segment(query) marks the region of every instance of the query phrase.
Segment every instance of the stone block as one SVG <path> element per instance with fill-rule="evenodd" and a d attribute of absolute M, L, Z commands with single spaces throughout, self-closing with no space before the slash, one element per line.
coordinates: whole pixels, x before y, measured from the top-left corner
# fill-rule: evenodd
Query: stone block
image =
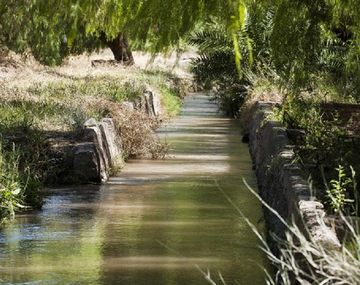
<path fill-rule="evenodd" d="M 75 177 L 80 181 L 89 182 L 100 182 L 99 171 L 100 169 L 98 155 L 96 149 L 95 143 L 88 142 L 90 143 L 83 143 L 78 145 L 75 151 L 74 156 L 73 164 L 74 172 Z"/>
<path fill-rule="evenodd" d="M 149 117 L 154 118 L 161 116 L 162 112 L 160 95 L 158 94 L 150 88 L 146 87 L 144 91 L 142 96 L 139 97 L 134 100 L 134 108 L 147 114 Z"/>
<path fill-rule="evenodd" d="M 101 130 L 104 147 L 104 149 L 106 152 L 110 166 L 110 167 L 114 167 L 118 166 L 122 159 L 122 151 L 121 140 L 120 136 L 119 136 L 114 123 L 112 119 L 110 118 L 103 118 L 100 123 L 100 130 Z"/>
<path fill-rule="evenodd" d="M 81 144 L 75 149 L 73 166 L 74 168 L 74 173 L 78 178 L 80 180 L 85 183 L 90 181 L 107 182 L 111 168 L 118 166 L 121 161 L 121 140 L 113 121 L 111 118 L 105 118 L 98 122 L 94 119 L 87 120 L 84 125 L 84 134 L 82 139 L 85 143 Z"/>
<path fill-rule="evenodd" d="M 121 103 L 121 106 L 127 111 L 133 111 L 135 109 L 134 104 L 133 102 L 125 101 Z"/>
<path fill-rule="evenodd" d="M 99 172 L 100 180 L 103 182 L 107 181 L 109 177 L 108 175 L 110 168 L 110 163 L 108 154 L 106 148 L 106 142 L 104 142 L 102 132 L 101 132 L 99 124 L 95 125 L 97 126 L 89 126 L 85 127 L 84 134 L 84 139 L 87 141 L 93 142 L 96 146 L 97 154 L 98 152 L 99 166 Z"/>
<path fill-rule="evenodd" d="M 314 199 L 311 194 L 310 187 L 305 179 L 301 176 L 302 170 L 300 164 L 294 162 L 294 146 L 290 145 L 286 130 L 281 123 L 267 120 L 272 109 L 275 105 L 272 103 L 258 102 L 254 109 L 252 119 L 250 123 L 249 145 L 251 155 L 254 161 L 260 193 L 264 200 L 286 219 L 290 219 L 296 217 L 297 224 L 305 224 L 304 231 L 317 241 L 335 248 L 339 246 L 339 242 L 334 231 L 329 227 L 325 225 L 324 220 L 325 213 L 322 204 Z M 265 213 L 265 217 L 269 230 L 281 237 L 286 229 L 279 223 L 274 215 Z"/>
<path fill-rule="evenodd" d="M 340 248 L 340 243 L 336 235 L 335 231 L 326 225 L 324 220 L 325 216 L 324 207 L 320 202 L 316 201 L 303 201 L 303 200 L 299 202 L 299 210 L 303 221 L 309 234 L 314 241 L 320 243 L 325 246 L 329 248 Z"/>

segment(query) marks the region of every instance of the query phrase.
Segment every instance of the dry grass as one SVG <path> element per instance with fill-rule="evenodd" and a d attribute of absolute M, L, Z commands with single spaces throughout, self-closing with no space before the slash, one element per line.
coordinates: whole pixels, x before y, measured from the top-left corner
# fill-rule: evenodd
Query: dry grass
<path fill-rule="evenodd" d="M 81 57 L 76 60 L 69 59 L 70 63 L 58 68 L 35 67 L 31 70 L 27 67 L 15 69 L 17 76 L 13 77 L 11 70 L 4 80 L 0 80 L 0 107 L 4 112 L 0 116 L 2 123 L 6 124 L 9 120 L 16 121 L 17 117 L 21 118 L 23 113 L 27 113 L 26 121 L 31 121 L 32 126 L 48 131 L 69 131 L 79 128 L 88 117 L 100 118 L 108 115 L 113 103 L 120 103 L 124 101 L 131 101 L 142 95 L 148 86 L 160 95 L 167 114 L 174 115 L 179 111 L 182 88 L 177 77 L 171 73 L 157 70 L 147 71 L 134 67 L 125 68 L 121 67 L 110 67 L 90 68 L 90 71 L 80 63 L 90 62 Z"/>
<path fill-rule="evenodd" d="M 128 113 L 124 112 L 122 116 L 114 116 L 116 125 L 117 125 L 121 136 L 125 159 L 137 157 L 148 157 L 154 159 L 164 158 L 169 148 L 167 144 L 162 142 L 154 132 L 154 131 L 158 126 L 158 121 L 150 118 L 142 112 L 136 111 Z"/>
<path fill-rule="evenodd" d="M 229 196 L 225 193 L 221 187 L 217 184 L 218 189 L 239 214 L 240 218 L 245 220 L 245 221 L 257 236 L 261 242 L 261 247 L 267 256 L 274 269 L 274 273 L 265 272 L 267 277 L 266 284 L 271 285 L 291 285 L 296 284 L 307 285 L 314 284 L 323 285 L 327 284 L 338 285 L 349 285 L 360 284 L 360 234 L 355 230 L 359 227 L 349 223 L 345 217 L 341 217 L 346 227 L 347 237 L 346 241 L 341 248 L 330 248 L 317 239 L 311 237 L 311 235 L 304 230 L 300 230 L 298 226 L 293 222 L 286 222 L 277 211 L 272 208 L 243 180 L 250 191 L 262 202 L 263 206 L 273 213 L 286 228 L 286 238 L 283 240 L 278 239 L 279 255 L 275 255 L 271 250 L 262 234 L 257 229 L 256 225 L 250 222 L 240 209 Z M 208 272 L 199 269 L 209 284 L 216 285 L 216 283 Z M 320 223 L 324 226 L 323 217 L 318 217 Z M 226 284 L 224 281 L 220 284 Z"/>
<path fill-rule="evenodd" d="M 189 59 L 195 56 L 194 52 L 186 52 L 178 57 L 176 54 L 170 54 L 167 56 L 160 55 L 153 57 L 146 53 L 134 52 L 135 66 L 111 66 L 107 65 L 96 67 L 92 67 L 92 60 L 112 60 L 113 56 L 109 48 L 99 52 L 88 55 L 83 55 L 70 57 L 65 61 L 63 65 L 56 67 L 47 67 L 39 64 L 29 55 L 21 56 L 11 53 L 1 57 L 4 60 L 0 60 L 0 81 L 4 82 L 8 86 L 30 86 L 36 83 L 45 83 L 50 81 L 54 82 L 59 80 L 80 78 L 96 76 L 118 76 L 124 78 L 134 78 L 139 71 L 150 70 L 156 70 L 164 72 L 170 72 L 176 76 L 181 78 L 188 79 L 192 78 L 188 68 Z M 10 61 L 17 64 L 11 65 L 6 63 Z"/>

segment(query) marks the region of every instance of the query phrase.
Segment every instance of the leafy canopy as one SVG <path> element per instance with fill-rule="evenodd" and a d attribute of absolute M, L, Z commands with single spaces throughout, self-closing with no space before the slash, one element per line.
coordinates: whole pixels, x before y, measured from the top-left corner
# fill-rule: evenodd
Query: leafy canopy
<path fill-rule="evenodd" d="M 17 52 L 23 52 L 30 49 L 36 58 L 45 64 L 58 64 L 65 56 L 98 49 L 103 45 L 100 39 L 101 34 L 105 34 L 106 38 L 110 40 L 124 32 L 130 38 L 132 45 L 138 48 L 145 48 L 154 52 L 162 51 L 174 45 L 200 22 L 204 22 L 210 17 L 215 17 L 231 30 L 237 29 L 243 25 L 245 20 L 245 6 L 241 0 L 173 0 L 169 1 L 157 0 L 64 0 L 60 1 L 54 0 L 0 0 L 0 44 Z"/>

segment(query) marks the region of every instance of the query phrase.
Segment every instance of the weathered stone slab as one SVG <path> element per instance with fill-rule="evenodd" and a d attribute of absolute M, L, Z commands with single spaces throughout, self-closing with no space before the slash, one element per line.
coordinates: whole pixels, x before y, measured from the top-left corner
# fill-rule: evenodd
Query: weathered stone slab
<path fill-rule="evenodd" d="M 120 136 L 119 136 L 114 123 L 112 119 L 110 118 L 103 118 L 100 123 L 100 128 L 102 135 L 102 136 L 104 143 L 104 147 L 108 156 L 110 167 L 114 167 L 118 166 L 122 159 L 122 151 L 121 140 Z"/>
<path fill-rule="evenodd" d="M 135 110 L 134 103 L 134 102 L 125 101 L 121 103 L 121 105 L 126 111 L 130 111 L 130 112 L 134 110 Z"/>
<path fill-rule="evenodd" d="M 160 116 L 161 116 L 162 112 L 161 103 L 161 99 L 159 95 L 156 92 L 149 88 L 146 88 L 143 93 L 143 95 L 138 98 L 137 97 L 134 101 L 134 108 L 137 110 L 142 111 L 152 118 L 156 118 Z"/>
<path fill-rule="evenodd" d="M 84 183 L 92 181 L 105 182 L 108 180 L 111 169 L 118 166 L 121 161 L 121 140 L 113 121 L 111 118 L 103 118 L 100 123 L 93 119 L 87 120 L 84 125 L 84 134 L 82 139 L 85 143 L 78 145 L 74 153 L 74 162 L 73 164 L 75 176 Z"/>
<path fill-rule="evenodd" d="M 110 169 L 110 164 L 109 157 L 106 151 L 106 144 L 103 140 L 103 136 L 101 130 L 100 131 L 100 126 L 94 119 L 90 119 L 85 123 L 84 136 L 84 140 L 87 141 L 93 142 L 96 146 L 97 154 L 98 152 L 99 174 L 101 182 L 104 182 L 108 180 L 109 176 L 108 174 Z"/>
<path fill-rule="evenodd" d="M 308 229 L 309 235 L 313 238 L 315 242 L 318 242 L 326 246 L 331 248 L 335 246 L 336 248 L 341 246 L 335 232 L 325 224 L 324 219 L 326 215 L 324 209 L 323 204 L 317 201 L 307 201 L 301 200 L 299 203 L 299 208 L 301 216 L 303 219 L 304 223 Z"/>
<path fill-rule="evenodd" d="M 159 95 L 156 92 L 149 88 L 148 88 L 144 91 L 144 95 L 146 99 L 147 103 L 148 112 L 149 116 L 155 117 L 159 117 L 160 116 L 162 111 L 161 106 L 161 99 Z"/>
<path fill-rule="evenodd" d="M 95 143 L 88 142 L 90 143 L 83 143 L 78 145 L 74 155 L 73 165 L 75 178 L 80 181 L 93 182 L 100 182 L 99 175 L 100 168 L 99 163 L 96 147 Z"/>

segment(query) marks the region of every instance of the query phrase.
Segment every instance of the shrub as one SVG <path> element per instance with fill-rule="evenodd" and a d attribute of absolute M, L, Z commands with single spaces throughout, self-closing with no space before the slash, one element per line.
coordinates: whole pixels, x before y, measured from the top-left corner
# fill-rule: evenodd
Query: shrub
<path fill-rule="evenodd" d="M 23 191 L 24 193 L 23 185 L 21 185 L 20 176 L 18 169 L 19 165 L 19 156 L 15 148 L 10 152 L 6 153 L 0 144 L 0 220 L 9 217 L 14 217 L 16 209 L 23 207 L 21 203 L 23 202 Z"/>
<path fill-rule="evenodd" d="M 5 150 L 1 143 L 0 146 L 0 223 L 8 218 L 13 218 L 16 210 L 29 207 L 27 205 L 34 207 L 41 205 L 42 201 L 39 194 L 39 187 L 40 185 L 32 172 L 31 168 L 29 166 L 25 166 L 21 161 L 21 151 L 13 145 L 10 150 Z"/>
<path fill-rule="evenodd" d="M 124 154 L 124 158 L 126 159 L 138 157 L 149 157 L 153 159 L 164 158 L 168 149 L 168 144 L 162 143 L 153 130 L 158 127 L 159 123 L 157 120 L 150 118 L 144 113 L 140 111 L 125 111 L 115 112 L 112 110 L 111 115 L 114 119 L 117 127 L 121 136 Z"/>
<path fill-rule="evenodd" d="M 311 94 L 301 94 L 297 97 L 289 96 L 283 105 L 279 108 L 286 126 L 291 129 L 300 129 L 304 131 L 302 135 L 298 138 L 293 138 L 293 142 L 296 146 L 295 151 L 297 158 L 303 165 L 307 175 L 311 178 L 317 197 L 325 203 L 328 212 L 333 213 L 337 213 L 341 210 L 349 214 L 360 214 L 353 209 L 358 202 L 354 200 L 358 190 L 352 189 L 352 173 L 358 172 L 360 167 L 358 157 L 356 150 L 356 143 L 348 139 L 348 130 L 346 124 L 338 114 L 337 112 L 327 112 L 323 111 L 321 103 L 311 97 Z"/>

